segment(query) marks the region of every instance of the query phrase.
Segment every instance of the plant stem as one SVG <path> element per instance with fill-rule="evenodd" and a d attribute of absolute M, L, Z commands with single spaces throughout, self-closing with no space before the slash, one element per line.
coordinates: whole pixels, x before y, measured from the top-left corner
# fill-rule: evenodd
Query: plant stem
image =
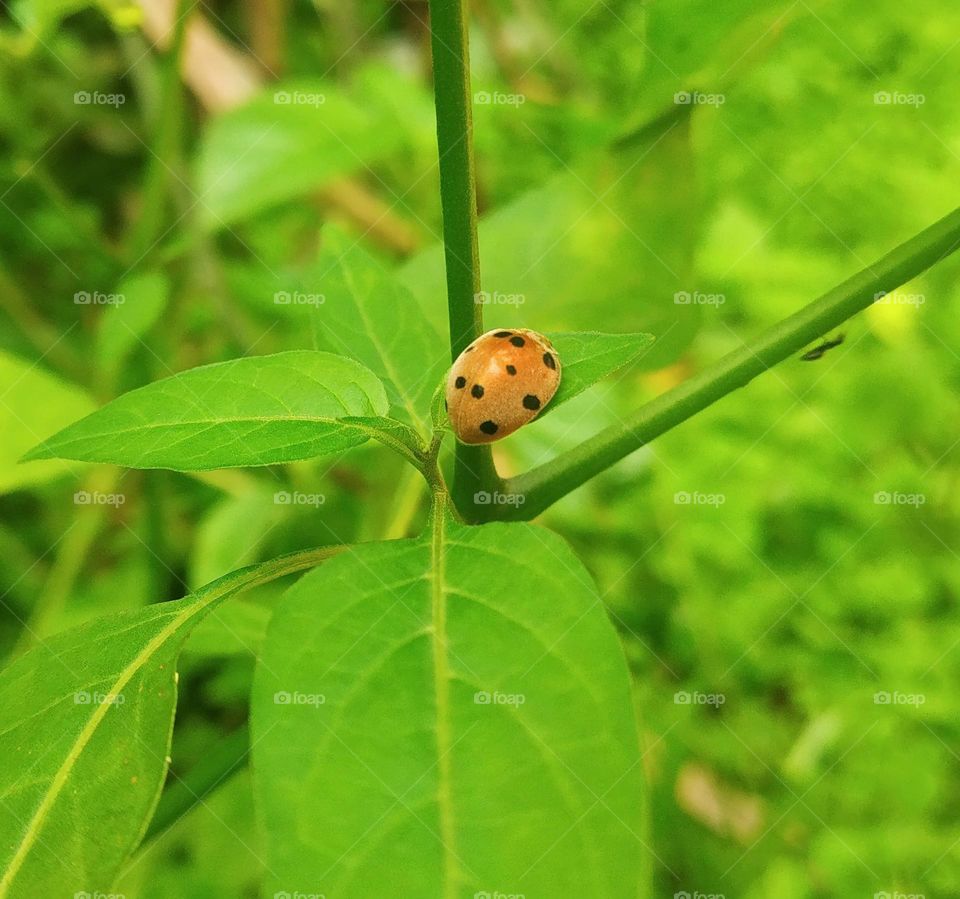
<path fill-rule="evenodd" d="M 11 653 L 9 661 L 21 655 L 54 633 L 60 623 L 60 618 L 68 604 L 76 582 L 83 570 L 106 520 L 109 506 L 99 504 L 77 505 L 73 523 L 57 546 L 56 555 L 45 581 L 43 589 L 38 597 Z M 113 466 L 95 466 L 82 480 L 79 492 L 99 495 L 116 493 L 121 480 L 121 471 Z"/>
<path fill-rule="evenodd" d="M 185 9 L 185 0 L 177 0 L 174 11 L 174 30 L 172 42 L 160 65 L 160 99 L 157 110 L 154 137 L 155 152 L 149 157 L 143 189 L 142 209 L 133 227 L 129 245 L 129 261 L 136 264 L 145 256 L 149 254 L 163 227 L 172 177 L 181 160 L 179 142 L 183 102 L 179 71 L 189 14 Z"/>
<path fill-rule="evenodd" d="M 430 0 L 431 34 L 447 288 L 451 358 L 455 359 L 469 343 L 483 332 L 483 306 L 474 299 L 480 290 L 479 258 L 477 232 L 476 182 L 472 136 L 472 116 L 466 0 Z M 457 445 L 456 451 L 453 494 L 459 507 L 471 502 L 474 494 L 497 479 L 489 447 Z"/>
<path fill-rule="evenodd" d="M 956 210 L 858 273 L 695 376 L 640 408 L 621 425 L 611 426 L 574 449 L 530 471 L 505 481 L 501 489 L 505 492 L 525 495 L 523 505 L 492 507 L 498 518 L 527 520 L 635 450 L 735 390 L 824 335 L 873 303 L 878 293 L 889 292 L 933 266 L 960 248 L 960 209 Z"/>

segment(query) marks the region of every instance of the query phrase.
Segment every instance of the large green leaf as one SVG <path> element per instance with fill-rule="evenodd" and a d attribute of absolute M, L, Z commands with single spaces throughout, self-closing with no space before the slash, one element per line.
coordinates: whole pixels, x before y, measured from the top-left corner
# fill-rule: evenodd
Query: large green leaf
<path fill-rule="evenodd" d="M 530 327 L 539 330 L 587 330 L 614 320 L 622 330 L 656 333 L 657 345 L 644 359 L 645 368 L 661 367 L 674 361 L 699 327 L 701 307 L 676 303 L 677 293 L 694 291 L 713 292 L 710 285 L 699 283 L 692 273 L 693 251 L 701 220 L 688 128 L 685 122 L 671 123 L 636 144 L 580 164 L 577 171 L 563 170 L 542 185 L 485 214 L 479 225 L 484 288 L 491 296 L 485 311 L 486 328 Z M 417 254 L 400 268 L 397 275 L 438 323 L 443 318 L 444 276 L 443 250 L 439 243 Z"/>
<path fill-rule="evenodd" d="M 324 251 L 311 272 L 310 286 L 322 293 L 324 300 L 313 316 L 318 337 L 330 349 L 356 358 L 384 380 L 394 412 L 414 425 L 428 420 L 430 398 L 448 363 L 446 343 L 432 324 L 424 319 L 415 298 L 354 240 L 337 229 L 324 230 Z"/>
<path fill-rule="evenodd" d="M 315 351 L 293 351 L 265 356 L 251 357 L 194 368 L 125 394 L 31 450 L 28 459 L 58 457 L 120 464 L 131 467 L 194 470 L 286 462 L 341 451 L 381 435 L 378 426 L 389 405 L 382 384 L 368 369 L 348 358 Z M 383 428 L 395 434 L 399 425 L 383 419 Z"/>
<path fill-rule="evenodd" d="M 547 335 L 556 349 L 562 364 L 562 374 L 560 386 L 545 412 L 578 395 L 591 386 L 614 372 L 639 358 L 653 345 L 655 338 L 649 334 L 605 334 L 597 332 L 574 332 L 570 333 L 552 333 Z"/>
<path fill-rule="evenodd" d="M 88 414 L 94 407 L 93 400 L 80 388 L 64 382 L 35 364 L 0 350 L 0 477 L 0 493 L 48 480 L 76 467 L 72 464 L 59 461 L 38 462 L 18 466 L 17 461 L 29 448 L 79 417 Z"/>
<path fill-rule="evenodd" d="M 626 130 L 633 131 L 675 104 L 688 107 L 700 103 L 714 108 L 725 103 L 725 91 L 741 72 L 763 58 L 793 19 L 816 14 L 812 8 L 822 5 L 822 0 L 800 5 L 787 0 L 758 4 L 753 0 L 731 0 L 719 6 L 712 0 L 653 0 L 646 6 L 647 18 L 645 45 L 648 51 L 643 90 L 637 95 Z M 698 22 L 697 27 L 691 29 L 691 22 Z"/>
<path fill-rule="evenodd" d="M 271 622 L 255 679 L 252 736 L 256 794 L 268 837 L 268 895 L 299 890 L 350 899 L 392 895 L 430 899 L 500 892 L 540 897 L 587 895 L 595 899 L 636 897 L 641 772 L 628 676 L 622 651 L 589 575 L 561 539 L 535 526 L 500 524 L 468 528 L 438 517 L 420 539 L 359 546 L 305 577 L 288 593 Z"/>
<path fill-rule="evenodd" d="M 212 122 L 206 132 L 197 163 L 197 179 L 201 218 L 208 227 L 223 226 L 304 194 L 385 155 L 397 142 L 396 134 L 378 127 L 375 119 L 341 94 L 337 87 L 327 82 L 279 83 L 241 107 L 224 113 Z"/>
<path fill-rule="evenodd" d="M 176 659 L 190 630 L 222 600 L 249 585 L 314 565 L 325 553 L 318 552 L 309 559 L 285 557 L 228 575 L 187 598 L 97 620 L 54 637 L 26 654 L 0 674 L 0 899 L 65 896 L 108 892 L 119 868 L 141 838 L 157 800 L 165 776 L 176 697 Z"/>

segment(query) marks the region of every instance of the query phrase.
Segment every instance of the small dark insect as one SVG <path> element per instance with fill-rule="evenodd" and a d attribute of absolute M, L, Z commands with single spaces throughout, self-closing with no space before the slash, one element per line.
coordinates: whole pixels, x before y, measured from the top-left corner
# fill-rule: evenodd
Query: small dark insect
<path fill-rule="evenodd" d="M 845 338 L 845 334 L 839 334 L 836 338 L 824 340 L 822 343 L 806 352 L 800 358 L 805 361 L 815 361 L 819 359 L 829 350 L 843 343 Z"/>

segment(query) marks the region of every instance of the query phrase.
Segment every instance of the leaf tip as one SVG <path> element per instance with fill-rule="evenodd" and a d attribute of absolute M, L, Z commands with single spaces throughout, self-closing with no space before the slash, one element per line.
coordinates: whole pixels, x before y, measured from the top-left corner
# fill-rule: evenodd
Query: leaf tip
<path fill-rule="evenodd" d="M 56 453 L 47 442 L 43 441 L 23 454 L 17 461 L 20 464 L 35 461 L 51 459 L 56 457 Z"/>

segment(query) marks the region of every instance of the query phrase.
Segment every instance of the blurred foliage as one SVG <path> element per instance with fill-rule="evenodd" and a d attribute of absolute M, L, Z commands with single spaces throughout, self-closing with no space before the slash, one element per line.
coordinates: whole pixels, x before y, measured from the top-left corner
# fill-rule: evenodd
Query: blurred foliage
<path fill-rule="evenodd" d="M 323 294 L 329 274 L 321 249 L 325 222 L 363 250 L 367 267 L 397 271 L 414 298 L 398 293 L 398 311 L 446 333 L 425 3 L 292 3 L 274 34 L 263 2 L 207 4 L 200 9 L 220 41 L 263 75 L 262 89 L 240 108 L 212 112 L 194 90 L 171 99 L 156 38 L 142 33 L 138 6 L 21 0 L 0 15 L 0 521 L 0 647 L 9 651 L 33 622 L 59 629 L 108 611 L 170 599 L 237 566 L 309 545 L 411 534 L 423 518 L 423 493 L 386 451 L 368 445 L 345 456 L 239 473 L 113 472 L 51 462 L 12 465 L 24 449 L 118 393 L 201 363 L 323 344 L 322 307 L 275 302 L 276 293 Z M 789 362 L 607 472 L 545 514 L 595 574 L 633 666 L 651 796 L 645 865 L 657 896 L 682 891 L 756 897 L 868 896 L 880 891 L 960 897 L 960 846 L 956 840 L 960 646 L 958 550 L 960 263 L 952 258 L 849 324 L 845 343 L 816 363 Z M 497 447 L 500 470 L 513 473 L 572 446 L 844 278 L 957 204 L 960 116 L 951 87 L 960 75 L 960 7 L 942 0 L 785 3 L 611 0 L 601 5 L 475 0 L 472 36 L 475 90 L 515 100 L 475 106 L 484 289 L 514 299 L 486 309 L 489 324 L 654 332 L 660 340 L 641 362 Z M 261 864 L 247 774 L 239 775 L 139 855 L 120 886 L 136 897 L 256 896 Z M 262 587 L 202 627 L 187 646 L 173 768 L 180 775 L 244 718 L 253 662 L 276 590 Z M 78 527 L 76 492 L 94 488 L 125 496 Z M 277 506 L 272 495 L 287 488 L 326 496 L 321 508 Z M 874 693 L 923 696 L 923 704 L 875 704 Z M 722 704 L 677 703 L 676 693 L 724 697 Z M 709 103 L 675 103 L 678 91 L 722 98 Z M 678 305 L 679 291 L 721 300 Z M 324 99 L 278 103 L 277 93 Z M 160 222 L 142 240 L 140 221 Z"/>

